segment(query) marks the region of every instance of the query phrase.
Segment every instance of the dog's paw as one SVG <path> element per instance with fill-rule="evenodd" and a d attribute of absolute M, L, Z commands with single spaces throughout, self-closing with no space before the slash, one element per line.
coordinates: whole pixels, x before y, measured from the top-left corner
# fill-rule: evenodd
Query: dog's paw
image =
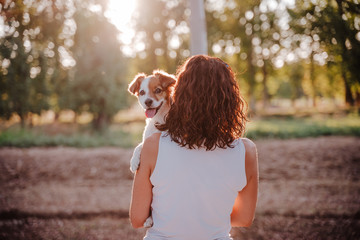
<path fill-rule="evenodd" d="M 133 155 L 130 161 L 130 169 L 132 173 L 135 173 L 136 171 L 139 167 L 140 162 L 140 158 L 142 147 L 142 143 L 138 145 L 135 149 L 133 153 Z"/>
<path fill-rule="evenodd" d="M 140 158 L 135 156 L 133 156 L 130 162 L 130 169 L 132 173 L 135 173 L 136 171 L 139 167 L 140 162 Z"/>
<path fill-rule="evenodd" d="M 147 218 L 143 226 L 146 228 L 149 228 L 153 226 L 153 220 L 151 216 Z"/>

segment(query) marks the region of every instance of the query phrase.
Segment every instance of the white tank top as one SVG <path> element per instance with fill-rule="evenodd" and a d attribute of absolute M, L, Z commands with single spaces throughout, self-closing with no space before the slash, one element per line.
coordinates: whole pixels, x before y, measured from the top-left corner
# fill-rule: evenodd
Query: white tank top
<path fill-rule="evenodd" d="M 225 149 L 217 148 L 211 151 L 207 151 L 204 149 L 190 149 L 183 147 L 172 141 L 170 137 L 163 132 L 160 138 L 157 160 L 154 170 L 150 178 L 153 185 L 152 215 L 154 224 L 148 230 L 144 239 L 149 240 L 169 239 L 180 240 L 219 240 L 232 239 L 229 233 L 231 229 L 230 217 L 236 196 L 246 185 L 245 160 L 245 148 L 241 139 L 235 140 L 233 144 L 234 147 Z"/>

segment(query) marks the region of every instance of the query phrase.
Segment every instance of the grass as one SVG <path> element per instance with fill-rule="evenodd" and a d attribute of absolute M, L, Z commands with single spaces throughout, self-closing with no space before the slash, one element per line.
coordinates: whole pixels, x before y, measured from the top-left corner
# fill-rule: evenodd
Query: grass
<path fill-rule="evenodd" d="M 131 148 L 141 141 L 142 133 L 144 126 L 144 122 L 134 122 L 125 124 L 113 124 L 106 130 L 100 133 L 92 130 L 90 125 L 70 124 L 53 124 L 24 129 L 16 125 L 1 131 L 0 134 L 0 146 L 24 147 L 43 146 L 68 146 L 84 148 L 90 147 L 115 146 L 126 148 Z M 323 117 L 293 118 L 294 117 L 281 118 L 269 117 L 271 118 L 254 119 L 248 123 L 245 136 L 253 140 L 275 138 L 281 139 L 298 138 L 313 137 L 334 135 L 341 136 L 360 136 L 360 118 L 357 116 L 348 116 L 344 117 L 335 117 L 327 118 Z"/>
<path fill-rule="evenodd" d="M 356 116 L 348 116 L 346 117 L 339 117 L 327 118 L 323 117 L 315 118 L 317 117 L 307 118 L 275 118 L 259 119 L 249 122 L 247 128 L 246 137 L 253 139 L 276 138 L 282 139 L 327 136 L 333 135 L 338 136 L 360 136 L 360 118 Z"/>
<path fill-rule="evenodd" d="M 0 134 L 0 146 L 23 147 L 46 146 L 44 147 L 53 146 L 69 146 L 83 148 L 107 146 L 117 146 L 125 148 L 131 148 L 137 144 L 141 139 L 143 124 L 135 123 L 130 126 L 127 124 L 122 125 L 114 124 L 107 129 L 101 132 L 97 132 L 92 130 L 90 125 L 79 126 L 75 127 L 70 124 L 62 124 L 61 129 L 53 129 L 49 131 L 50 126 L 38 126 L 32 128 L 22 129 L 18 126 L 15 126 L 2 131 Z M 53 128 L 59 128 L 58 125 Z"/>

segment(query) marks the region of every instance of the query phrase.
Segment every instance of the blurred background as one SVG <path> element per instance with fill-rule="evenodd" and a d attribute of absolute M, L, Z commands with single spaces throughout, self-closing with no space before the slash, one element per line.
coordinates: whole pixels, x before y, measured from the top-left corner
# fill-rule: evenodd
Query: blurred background
<path fill-rule="evenodd" d="M 360 4 L 358 0 L 113 0 L 0 0 L 0 238 L 9 239 L 141 239 L 145 232 L 132 230 L 127 219 L 132 177 L 127 165 L 133 149 L 141 140 L 146 117 L 136 98 L 127 92 L 128 85 L 138 72 L 150 73 L 155 69 L 161 69 L 175 75 L 177 67 L 196 51 L 191 45 L 193 36 L 207 36 L 201 45 L 209 55 L 219 57 L 228 63 L 236 73 L 241 92 L 248 103 L 250 120 L 245 135 L 255 141 L 258 147 L 260 163 L 260 199 L 254 226 L 250 230 L 238 229 L 233 232 L 236 239 L 360 239 L 360 216 L 360 150 Z M 204 20 L 205 29 L 193 32 L 191 16 Z M 201 3 L 196 13 L 192 7 L 197 3 Z"/>
<path fill-rule="evenodd" d="M 139 0 L 135 1 L 111 0 L 38 0 L 20 1 L 2 0 L 0 6 L 1 13 L 0 22 L 0 106 L 1 128 L 0 145 L 17 145 L 11 135 L 17 134 L 16 139 L 23 138 L 26 146 L 26 137 L 33 139 L 31 144 L 37 145 L 32 136 L 41 133 L 40 145 L 56 141 L 44 138 L 49 134 L 68 135 L 67 127 L 71 133 L 102 132 L 112 126 L 119 136 L 115 141 L 109 140 L 106 144 L 115 145 L 129 133 L 123 125 L 133 121 L 143 122 L 144 116 L 134 97 L 127 92 L 127 85 L 138 72 L 150 73 L 155 69 L 161 69 L 175 75 L 177 67 L 190 55 L 190 3 L 185 0 Z M 267 117 L 282 117 L 286 119 L 297 117 L 312 117 L 319 114 L 326 117 L 352 116 L 357 118 L 360 104 L 360 9 L 358 1 L 321 1 L 266 0 L 260 1 L 206 0 L 202 10 L 206 17 L 207 53 L 219 57 L 228 62 L 236 72 L 241 91 L 249 105 L 250 124 L 248 136 L 255 137 L 266 130 L 257 128 L 258 121 Z M 319 134 L 335 134 L 338 130 L 332 131 L 325 121 L 315 122 L 313 117 L 308 124 L 325 126 L 328 130 Z M 343 121 L 343 126 L 353 126 L 355 120 L 348 117 Z M 68 145 L 73 145 L 67 137 L 59 137 Z M 259 130 L 257 135 L 253 130 Z"/>

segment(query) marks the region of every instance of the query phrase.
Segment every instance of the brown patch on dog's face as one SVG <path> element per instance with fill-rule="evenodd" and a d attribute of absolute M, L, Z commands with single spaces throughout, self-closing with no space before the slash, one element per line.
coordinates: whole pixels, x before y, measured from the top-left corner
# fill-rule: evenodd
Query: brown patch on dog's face
<path fill-rule="evenodd" d="M 157 99 L 164 98 L 168 101 L 169 101 L 171 93 L 171 89 L 170 89 L 176 82 L 175 76 L 169 74 L 160 70 L 157 70 L 153 72 L 153 77 L 157 79 L 153 81 L 150 81 L 150 84 L 149 89 L 153 90 L 154 95 L 153 97 Z"/>
<path fill-rule="evenodd" d="M 153 76 L 149 82 L 149 96 L 157 101 L 158 101 L 161 99 L 166 99 L 168 94 L 167 88 L 164 88 L 162 82 L 159 77 Z"/>
<path fill-rule="evenodd" d="M 138 96 L 139 92 L 140 86 L 143 80 L 145 79 L 146 75 L 143 73 L 139 73 L 141 74 L 137 74 L 129 85 L 128 90 L 128 91 L 134 95 Z"/>

